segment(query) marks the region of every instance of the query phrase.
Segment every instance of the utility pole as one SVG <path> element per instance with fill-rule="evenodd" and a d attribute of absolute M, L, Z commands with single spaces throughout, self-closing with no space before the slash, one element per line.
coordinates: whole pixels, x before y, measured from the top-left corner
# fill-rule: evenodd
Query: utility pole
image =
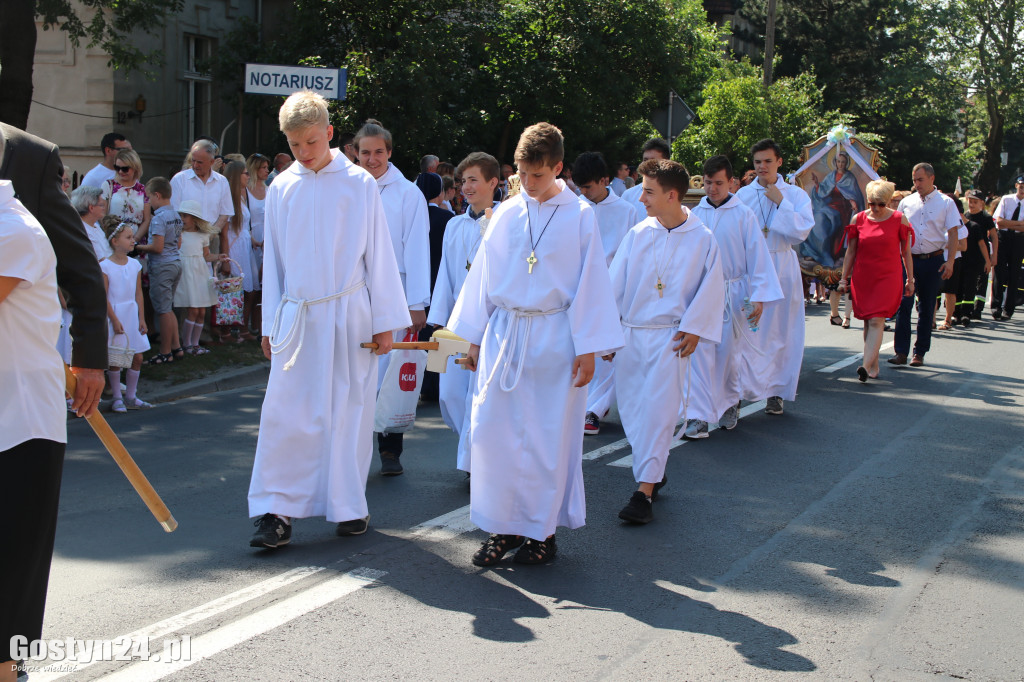
<path fill-rule="evenodd" d="M 776 7 L 776 0 L 768 0 L 767 5 L 767 12 L 765 38 L 764 60 L 763 71 L 763 81 L 766 88 L 771 85 L 773 77 L 773 65 L 775 46 L 775 29 Z"/>

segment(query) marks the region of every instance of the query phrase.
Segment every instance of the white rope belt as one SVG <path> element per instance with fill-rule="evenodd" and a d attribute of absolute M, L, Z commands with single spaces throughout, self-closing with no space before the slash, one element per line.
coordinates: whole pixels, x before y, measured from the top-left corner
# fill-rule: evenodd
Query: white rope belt
<path fill-rule="evenodd" d="M 518 384 L 526 357 L 529 335 L 534 317 L 553 315 L 568 310 L 569 304 L 556 309 L 541 311 L 528 311 L 515 308 L 506 308 L 499 306 L 510 314 L 510 318 L 505 335 L 494 361 L 494 365 L 476 402 L 482 402 L 489 386 L 500 365 L 502 369 L 499 382 L 500 388 L 507 393 L 514 390 Z M 516 370 L 512 382 L 508 384 L 508 378 L 512 368 L 513 358 L 518 354 Z M 517 341 L 520 324 L 524 324 L 523 338 L 518 348 L 514 347 Z M 510 338 L 513 342 L 510 348 Z"/>
<path fill-rule="evenodd" d="M 366 287 L 366 283 L 364 279 L 357 284 L 337 293 L 313 299 L 301 299 L 293 297 L 287 294 L 283 295 L 276 311 L 270 334 L 270 343 L 272 355 L 282 354 L 298 334 L 298 342 L 292 355 L 284 366 L 282 371 L 288 371 L 295 363 L 304 342 L 306 315 L 309 306 L 319 304 L 338 299 L 352 294 Z M 282 310 L 289 303 L 298 304 L 298 309 L 291 325 L 279 341 Z"/>
<path fill-rule="evenodd" d="M 743 340 L 749 348 L 753 350 L 758 356 L 764 357 L 764 352 L 750 341 L 749 337 L 742 328 L 742 324 L 747 321 L 744 315 L 737 315 L 732 311 L 733 306 L 732 285 L 745 279 L 745 276 L 738 277 L 726 280 L 726 298 L 723 322 L 730 322 L 735 336 Z"/>
<path fill-rule="evenodd" d="M 682 425 L 673 437 L 673 441 L 681 438 L 685 432 L 688 418 L 688 408 L 690 389 L 690 373 L 692 353 L 684 358 L 680 358 L 680 362 L 677 365 L 677 379 L 679 383 L 680 392 L 684 393 Z M 625 320 L 620 320 L 623 326 L 634 329 L 677 329 L 681 321 L 677 319 L 674 323 L 668 324 L 638 324 L 629 322 Z M 685 359 L 685 376 L 684 378 L 683 362 Z"/>

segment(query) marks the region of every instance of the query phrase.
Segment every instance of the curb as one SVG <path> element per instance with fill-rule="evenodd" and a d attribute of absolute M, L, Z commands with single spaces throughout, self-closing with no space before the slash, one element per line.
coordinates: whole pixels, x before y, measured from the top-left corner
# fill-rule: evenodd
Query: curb
<path fill-rule="evenodd" d="M 265 386 L 269 378 L 270 366 L 269 361 L 258 365 L 245 367 L 175 386 L 149 395 L 147 399 L 154 403 L 163 403 L 196 396 L 257 385 Z"/>

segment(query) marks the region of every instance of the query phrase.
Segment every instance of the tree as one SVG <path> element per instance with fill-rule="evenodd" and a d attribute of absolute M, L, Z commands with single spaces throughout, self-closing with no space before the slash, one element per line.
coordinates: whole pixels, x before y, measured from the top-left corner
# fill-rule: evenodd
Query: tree
<path fill-rule="evenodd" d="M 697 173 L 706 159 L 717 154 L 727 155 L 738 170 L 750 164 L 749 148 L 759 140 L 770 136 L 781 146 L 789 171 L 796 168 L 803 145 L 810 142 L 836 124 L 845 122 L 838 113 L 823 111 L 821 93 L 812 74 L 778 78 L 768 88 L 764 87 L 760 72 L 748 62 L 724 66 L 716 77 L 710 80 L 703 94 L 704 102 L 697 110 L 698 119 L 674 143 L 673 154 L 693 173 Z"/>
<path fill-rule="evenodd" d="M 978 91 L 987 115 L 988 129 L 982 145 L 981 164 L 975 176 L 975 185 L 987 192 L 995 192 L 999 183 L 1004 132 L 1007 124 L 1006 113 L 1024 85 L 1024 0 L 958 0 L 942 3 L 938 8 L 940 23 L 947 41 L 949 56 L 957 61 L 969 85 Z"/>
<path fill-rule="evenodd" d="M 159 50 L 145 52 L 130 39 L 135 31 L 151 34 L 163 25 L 167 16 L 182 10 L 185 0 L 75 0 L 2 0 L 0 4 L 0 93 L 0 120 L 22 129 L 27 126 L 33 90 L 32 77 L 36 38 L 36 19 L 41 20 L 44 30 L 63 30 L 76 48 L 85 40 L 87 47 L 101 47 L 110 57 L 109 66 L 126 71 L 136 70 L 161 61 L 163 56 Z"/>
<path fill-rule="evenodd" d="M 935 165 L 940 186 L 952 188 L 957 176 L 969 173 L 971 162 L 962 140 L 964 125 L 960 115 L 965 103 L 965 90 L 942 52 L 936 16 L 927 5 L 911 0 L 806 0 L 800 3 L 780 3 L 776 42 L 779 56 L 776 75 L 793 77 L 812 72 L 822 92 L 822 107 L 843 113 L 855 129 L 876 132 L 889 177 L 900 186 L 908 187 L 912 168 L 917 162 L 926 161 Z M 764 26 L 764 0 L 746 0 L 740 13 L 754 26 Z M 757 32 L 746 37 L 756 42 L 762 38 Z"/>
<path fill-rule="evenodd" d="M 469 0 L 410 0 L 374 5 L 352 0 L 301 0 L 292 7 L 284 30 L 258 45 L 251 40 L 226 40 L 227 50 L 220 49 L 214 75 L 219 82 L 237 81 L 238 62 L 255 61 L 348 67 L 348 100 L 332 105 L 332 122 L 342 130 L 354 130 L 368 117 L 378 118 L 395 136 L 394 162 L 405 171 L 414 167 L 419 156 L 430 152 L 456 161 L 471 150 L 486 150 L 507 161 L 521 129 L 543 119 L 561 127 L 567 139 L 567 159 L 580 151 L 598 149 L 613 159 L 635 157 L 642 140 L 653 132 L 646 120 L 672 88 L 682 95 L 696 97 L 721 56 L 716 29 L 707 24 L 700 0 L 531 0 L 504 0 L 493 4 Z"/>

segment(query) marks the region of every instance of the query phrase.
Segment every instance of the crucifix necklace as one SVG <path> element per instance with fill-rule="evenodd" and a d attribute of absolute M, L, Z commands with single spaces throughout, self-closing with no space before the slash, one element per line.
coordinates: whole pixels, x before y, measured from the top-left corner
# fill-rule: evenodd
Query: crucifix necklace
<path fill-rule="evenodd" d="M 559 206 L 555 205 L 554 210 L 542 229 L 535 243 L 533 239 L 532 226 L 532 219 L 529 210 L 529 206 L 527 205 L 528 224 L 531 249 L 530 255 L 526 259 L 528 266 L 528 274 L 532 274 L 534 266 L 539 262 L 535 255 L 535 250 L 545 233 Z M 539 216 L 540 204 L 538 204 L 538 218 Z"/>
<path fill-rule="evenodd" d="M 663 262 L 664 267 L 659 266 L 656 248 L 655 236 L 656 230 L 651 229 L 652 241 L 652 254 L 654 258 L 657 281 L 655 287 L 658 292 L 659 298 L 663 298 L 665 286 L 662 279 L 662 275 L 667 275 L 668 266 L 670 266 L 676 250 L 681 240 L 677 240 L 668 259 Z M 668 241 L 672 233 L 675 228 L 670 229 L 666 228 L 666 239 L 662 251 L 663 258 L 668 245 Z"/>
<path fill-rule="evenodd" d="M 766 237 L 769 232 L 769 228 L 768 224 L 773 214 L 773 210 L 776 208 L 774 203 L 767 199 L 765 195 L 766 190 L 755 189 L 758 193 L 758 207 L 762 218 L 763 224 L 762 232 Z M 766 214 L 763 205 L 762 200 L 768 202 L 769 206 Z"/>

